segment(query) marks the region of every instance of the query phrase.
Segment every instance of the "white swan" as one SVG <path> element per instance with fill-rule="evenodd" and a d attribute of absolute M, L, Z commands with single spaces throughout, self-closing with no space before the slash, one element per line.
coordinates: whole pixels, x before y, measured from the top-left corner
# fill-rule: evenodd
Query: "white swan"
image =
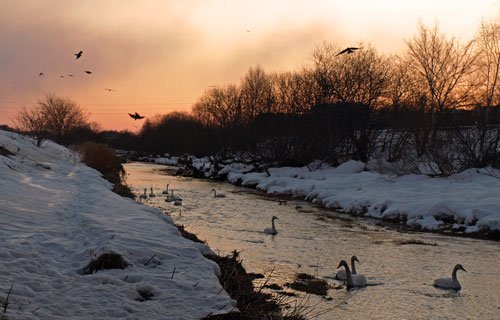
<path fill-rule="evenodd" d="M 364 287 L 368 284 L 367 283 L 365 276 L 358 274 L 351 274 L 349 267 L 346 261 L 342 260 L 337 268 L 344 267 L 346 272 L 346 285 L 348 289 L 355 287 Z"/>
<path fill-rule="evenodd" d="M 138 197 L 141 199 L 147 199 L 147 190 L 145 187 L 144 191 L 145 192 Z"/>
<path fill-rule="evenodd" d="M 456 274 L 458 270 L 463 270 L 465 273 L 466 271 L 461 264 L 457 264 L 454 268 L 452 274 L 452 278 L 440 278 L 435 280 L 434 282 L 434 286 L 443 289 L 460 290 L 461 286 L 457 278 Z"/>
<path fill-rule="evenodd" d="M 278 219 L 276 216 L 273 216 L 272 219 L 272 226 L 273 227 L 264 229 L 264 233 L 274 235 L 276 235 L 278 232 L 275 226 L 275 220 Z"/>
<path fill-rule="evenodd" d="M 359 262 L 359 261 L 356 256 L 352 256 L 351 259 L 351 275 L 355 275 L 357 274 L 355 266 L 355 262 Z M 336 279 L 339 280 L 345 281 L 346 279 L 346 271 L 344 270 L 338 270 L 336 274 Z"/>
<path fill-rule="evenodd" d="M 222 198 L 226 197 L 225 194 L 218 194 L 215 189 L 210 190 L 214 193 L 214 198 Z"/>
<path fill-rule="evenodd" d="M 151 186 L 150 191 L 149 197 L 155 197 L 156 196 L 153 192 L 153 188 Z"/>
<path fill-rule="evenodd" d="M 162 194 L 167 194 L 168 196 L 169 192 L 169 184 L 166 185 L 166 190 L 162 191 Z"/>

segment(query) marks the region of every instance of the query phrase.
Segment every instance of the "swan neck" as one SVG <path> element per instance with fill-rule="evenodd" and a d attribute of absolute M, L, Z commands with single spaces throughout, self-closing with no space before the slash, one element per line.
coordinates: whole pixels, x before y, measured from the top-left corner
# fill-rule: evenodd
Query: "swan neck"
<path fill-rule="evenodd" d="M 457 274 L 458 268 L 455 267 L 453 270 L 452 275 L 452 280 L 456 282 L 457 280 L 458 282 L 457 278 Z"/>
<path fill-rule="evenodd" d="M 344 265 L 346 272 L 346 281 L 348 289 L 349 287 L 353 287 L 353 282 L 351 272 L 349 269 L 348 265 L 346 264 Z"/>
<path fill-rule="evenodd" d="M 354 274 L 357 274 L 355 266 L 355 261 L 353 258 L 351 261 L 351 266 L 352 272 L 350 273 Z"/>
<path fill-rule="evenodd" d="M 275 231 L 276 231 L 275 223 L 275 219 L 272 219 L 272 230 Z"/>

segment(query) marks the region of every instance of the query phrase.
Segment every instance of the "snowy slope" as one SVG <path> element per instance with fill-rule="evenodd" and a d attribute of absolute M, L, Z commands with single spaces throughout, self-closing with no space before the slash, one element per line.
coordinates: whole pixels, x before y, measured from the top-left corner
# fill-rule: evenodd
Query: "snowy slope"
<path fill-rule="evenodd" d="M 13 283 L 7 314 L 10 319 L 197 319 L 212 313 L 223 313 L 232 309 L 234 303 L 220 285 L 217 278 L 218 266 L 202 256 L 202 252 L 209 252 L 209 248 L 182 238 L 170 218 L 155 209 L 141 205 L 111 192 L 109 183 L 101 178 L 98 172 L 78 162 L 77 157 L 65 148 L 47 141 L 38 149 L 30 139 L 0 130 L 0 147 L 14 153 L 14 156 L 0 156 L 0 242 L 2 246 L 0 253 L 0 305 L 4 303 L 9 289 Z M 94 256 L 110 251 L 121 254 L 132 265 L 125 269 L 102 270 L 90 275 L 82 275 L 82 270 Z M 151 300 L 140 302 L 139 290 L 153 294 Z"/>

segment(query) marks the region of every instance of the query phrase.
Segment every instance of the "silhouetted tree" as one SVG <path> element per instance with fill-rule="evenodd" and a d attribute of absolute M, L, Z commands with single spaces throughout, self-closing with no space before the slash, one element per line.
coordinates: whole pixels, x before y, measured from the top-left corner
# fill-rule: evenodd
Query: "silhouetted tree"
<path fill-rule="evenodd" d="M 77 104 L 68 98 L 64 98 L 58 97 L 52 94 L 48 94 L 35 105 L 31 108 L 22 107 L 16 116 L 15 121 L 20 130 L 31 134 L 37 139 L 37 146 L 40 146 L 43 140 L 48 138 L 60 143 L 65 143 L 69 133 L 74 129 L 88 126 L 87 113 Z"/>
<path fill-rule="evenodd" d="M 475 61 L 477 56 L 474 52 L 473 48 L 474 42 L 470 41 L 463 45 L 458 42 L 454 37 L 448 39 L 439 30 L 437 26 L 429 28 L 420 23 L 418 34 L 407 41 L 408 49 L 406 58 L 420 81 L 426 85 L 426 102 L 431 118 L 431 125 L 430 137 L 433 143 L 436 136 L 437 130 L 440 124 L 441 116 L 446 110 L 455 109 L 460 106 L 466 105 L 470 98 L 473 87 L 467 83 L 467 76 L 472 73 Z"/>
<path fill-rule="evenodd" d="M 498 16 L 496 20 L 489 21 L 482 21 L 477 39 L 478 39 L 479 58 L 478 59 L 480 86 L 479 99 L 478 104 L 489 107 L 497 105 L 500 105 L 500 16 Z"/>
<path fill-rule="evenodd" d="M 274 112 L 275 100 L 273 93 L 272 85 L 269 77 L 265 72 L 263 68 L 259 66 L 254 67 L 249 69 L 249 70 L 243 79 L 241 85 L 241 99 L 243 116 L 247 123 L 251 121 L 261 113 L 270 113 Z"/>

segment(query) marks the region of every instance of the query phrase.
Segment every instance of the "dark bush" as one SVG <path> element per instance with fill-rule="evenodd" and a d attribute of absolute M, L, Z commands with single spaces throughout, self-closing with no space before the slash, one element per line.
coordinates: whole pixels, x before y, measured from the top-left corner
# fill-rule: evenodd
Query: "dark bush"
<path fill-rule="evenodd" d="M 107 180 L 114 184 L 113 191 L 120 195 L 131 198 L 135 197 L 124 181 L 125 175 L 125 171 L 121 163 L 114 150 L 103 144 L 89 142 L 72 147 L 76 151 L 81 155 L 83 163 L 99 171 L 103 176 Z"/>

